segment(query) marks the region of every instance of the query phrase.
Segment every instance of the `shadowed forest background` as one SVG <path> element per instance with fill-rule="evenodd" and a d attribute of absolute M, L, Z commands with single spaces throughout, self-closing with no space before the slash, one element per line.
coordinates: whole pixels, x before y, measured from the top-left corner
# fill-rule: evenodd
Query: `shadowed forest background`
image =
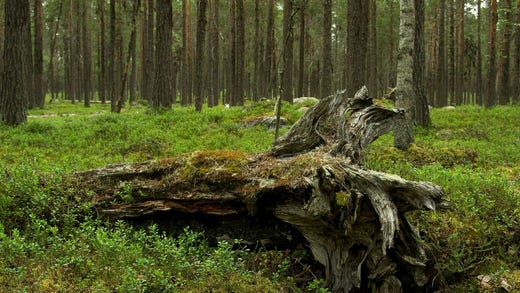
<path fill-rule="evenodd" d="M 64 99 L 89 105 L 90 101 L 112 102 L 112 111 L 118 111 L 118 103 L 144 101 L 155 107 L 168 107 L 175 103 L 213 106 L 219 103 L 242 105 L 244 101 L 277 96 L 282 85 L 284 101 L 303 96 L 324 97 L 343 87 L 354 91 L 365 83 L 371 95 L 382 96 L 396 85 L 399 36 L 399 2 L 391 0 L 379 1 L 311 1 L 307 0 L 279 1 L 178 1 L 126 0 L 94 1 L 35 0 L 30 2 L 30 10 L 23 16 L 30 21 L 25 38 L 23 66 L 26 70 L 24 83 L 28 91 L 28 108 L 41 107 L 50 100 Z M 423 17 L 422 50 L 424 55 L 423 72 L 423 87 L 429 105 L 438 106 L 470 104 L 503 105 L 518 101 L 520 93 L 520 1 L 490 1 L 437 0 L 433 1 L 416 1 L 418 15 Z M 0 28 L 0 52 L 3 48 L 3 21 Z"/>

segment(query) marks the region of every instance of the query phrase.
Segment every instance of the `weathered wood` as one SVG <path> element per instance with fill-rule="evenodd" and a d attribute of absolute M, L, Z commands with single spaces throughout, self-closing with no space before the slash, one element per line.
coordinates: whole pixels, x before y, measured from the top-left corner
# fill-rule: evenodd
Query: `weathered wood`
<path fill-rule="evenodd" d="M 104 168 L 78 173 L 78 182 L 94 194 L 94 203 L 99 212 L 111 217 L 140 219 L 151 215 L 200 217 L 205 216 L 250 219 L 275 219 L 280 222 L 265 221 L 266 225 L 274 225 L 273 232 L 284 238 L 288 230 L 278 228 L 283 221 L 298 230 L 308 242 L 315 258 L 325 266 L 327 285 L 335 292 L 367 291 L 376 292 L 396 292 L 421 289 L 431 282 L 432 263 L 427 258 L 419 235 L 407 219 L 405 213 L 414 210 L 436 210 L 446 207 L 443 188 L 431 183 L 408 181 L 398 176 L 365 169 L 362 164 L 366 147 L 380 135 L 392 129 L 395 121 L 403 117 L 402 111 L 385 109 L 372 103 L 362 88 L 353 99 L 346 98 L 342 92 L 322 100 L 303 115 L 301 119 L 264 154 L 254 155 L 231 151 L 192 152 L 175 158 L 139 163 L 112 165 Z M 265 230 L 251 237 L 265 239 Z"/>

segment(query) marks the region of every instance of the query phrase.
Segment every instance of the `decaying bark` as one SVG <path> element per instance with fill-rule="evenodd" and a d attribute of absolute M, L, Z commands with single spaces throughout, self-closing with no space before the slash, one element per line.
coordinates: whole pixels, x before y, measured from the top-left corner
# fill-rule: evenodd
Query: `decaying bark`
<path fill-rule="evenodd" d="M 404 115 L 401 110 L 390 110 L 372 103 L 364 87 L 350 100 L 343 91 L 322 100 L 303 115 L 301 119 L 264 154 L 254 155 L 232 151 L 193 152 L 174 158 L 139 163 L 112 165 L 104 168 L 78 173 L 79 182 L 94 193 L 94 203 L 100 212 L 111 217 L 140 219 L 153 215 L 164 217 L 214 217 L 220 219 L 271 219 L 256 225 L 250 225 L 248 229 L 258 229 L 264 224 L 263 234 L 270 229 L 282 237 L 291 231 L 280 232 L 279 223 L 286 223 L 300 232 L 309 243 L 314 257 L 325 266 L 327 285 L 335 292 L 369 291 L 374 292 L 399 292 L 419 289 L 431 284 L 433 264 L 427 259 L 424 247 L 417 232 L 407 219 L 405 213 L 414 210 L 436 210 L 445 207 L 442 188 L 431 183 L 409 181 L 394 175 L 367 170 L 362 165 L 365 151 L 369 144 L 382 134 L 391 130 Z"/>

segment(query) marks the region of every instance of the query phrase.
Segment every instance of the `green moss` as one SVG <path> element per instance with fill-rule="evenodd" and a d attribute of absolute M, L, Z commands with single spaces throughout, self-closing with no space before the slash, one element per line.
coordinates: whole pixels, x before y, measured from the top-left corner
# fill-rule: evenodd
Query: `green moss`
<path fill-rule="evenodd" d="M 402 151 L 392 147 L 380 147 L 372 149 L 369 153 L 368 158 L 370 160 L 380 160 L 396 162 L 407 162 L 416 167 L 421 167 L 427 165 L 438 164 L 444 167 L 452 167 L 456 165 L 472 165 L 478 163 L 478 155 L 476 151 L 470 148 L 456 147 L 441 147 L 441 148 L 416 144 L 412 144 L 407 151 Z"/>
<path fill-rule="evenodd" d="M 350 194 L 346 192 L 342 191 L 340 192 L 336 192 L 336 204 L 339 206 L 346 206 L 348 203 L 350 196 Z"/>

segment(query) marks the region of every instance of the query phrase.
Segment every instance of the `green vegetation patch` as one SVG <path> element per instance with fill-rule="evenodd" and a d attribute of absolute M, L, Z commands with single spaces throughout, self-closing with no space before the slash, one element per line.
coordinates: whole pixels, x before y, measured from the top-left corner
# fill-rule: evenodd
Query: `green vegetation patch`
<path fill-rule="evenodd" d="M 246 117 L 260 115 L 274 111 L 274 101 L 233 108 L 208 108 L 199 113 L 190 108 L 175 107 L 167 111 L 154 111 L 142 106 L 125 108 L 121 114 L 109 113 L 108 105 L 95 105 L 87 109 L 78 104 L 52 103 L 42 110 L 31 110 L 28 123 L 15 128 L 0 124 L 0 287 L 13 291 L 42 292 L 72 292 L 143 291 L 198 292 L 203 288 L 227 291 L 291 292 L 300 290 L 294 286 L 318 290 L 322 283 L 312 277 L 299 282 L 295 276 L 320 274 L 301 265 L 300 258 L 284 252 L 252 253 L 223 244 L 215 248 L 208 247 L 203 236 L 187 231 L 178 238 L 165 235 L 154 228 L 134 229 L 122 223 L 106 223 L 92 219 L 91 198 L 89 191 L 71 184 L 74 171 L 96 168 L 115 163 L 154 160 L 158 172 L 174 172 L 187 183 L 193 185 L 209 178 L 219 178 L 223 187 L 229 178 L 249 168 L 251 159 L 266 151 L 273 141 L 273 133 L 261 126 L 244 129 L 241 123 Z M 500 290 L 503 279 L 510 287 L 511 292 L 519 291 L 520 195 L 520 110 L 518 106 L 485 108 L 466 106 L 453 109 L 433 109 L 431 113 L 433 124 L 431 129 L 416 128 L 414 145 L 407 151 L 394 150 L 391 133 L 381 137 L 368 150 L 366 168 L 396 174 L 409 180 L 434 182 L 446 190 L 451 209 L 447 211 L 415 213 L 411 218 L 433 253 L 430 258 L 438 262 L 447 291 L 469 290 L 474 292 Z M 276 164 L 268 158 L 262 158 L 262 174 L 255 174 L 272 185 L 294 183 L 294 178 L 311 175 L 312 167 L 320 164 L 319 157 L 311 153 L 291 158 L 291 164 Z M 283 115 L 293 123 L 300 115 L 299 106 L 283 103 Z M 136 199 L 135 186 L 129 183 L 121 188 L 121 196 L 129 201 Z M 337 193 L 334 200 L 340 205 L 348 200 L 348 194 Z M 213 189 L 216 183 L 204 186 Z"/>

